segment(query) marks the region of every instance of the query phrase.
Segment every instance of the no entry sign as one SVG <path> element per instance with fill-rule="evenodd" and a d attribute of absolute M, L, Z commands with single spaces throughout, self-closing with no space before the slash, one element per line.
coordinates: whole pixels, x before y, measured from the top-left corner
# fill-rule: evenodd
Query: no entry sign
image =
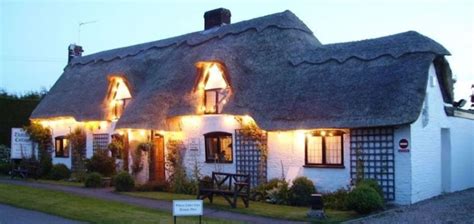
<path fill-rule="evenodd" d="M 409 150 L 409 141 L 406 139 L 400 139 L 399 144 L 399 151 L 402 152 L 408 152 Z"/>

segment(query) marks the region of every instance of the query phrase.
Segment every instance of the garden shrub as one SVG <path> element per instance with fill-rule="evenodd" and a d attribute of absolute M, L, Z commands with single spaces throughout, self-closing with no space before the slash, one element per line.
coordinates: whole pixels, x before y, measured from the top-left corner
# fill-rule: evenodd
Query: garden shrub
<path fill-rule="evenodd" d="M 0 162 L 0 175 L 9 175 L 9 173 L 12 167 L 11 163 L 8 163 Z"/>
<path fill-rule="evenodd" d="M 35 164 L 38 166 L 34 169 L 35 176 L 48 177 L 49 173 L 51 170 L 53 165 L 51 156 L 52 138 L 51 132 L 49 128 L 44 127 L 40 124 L 36 123 L 32 123 L 23 129 L 29 134 L 31 140 L 38 144 L 39 163 Z M 37 159 L 34 156 L 29 162 L 31 165 L 32 161 Z"/>
<path fill-rule="evenodd" d="M 289 201 L 291 205 L 302 206 L 306 206 L 310 204 L 311 200 L 311 194 L 316 193 L 316 189 L 312 181 L 308 179 L 309 178 L 302 176 L 304 177 L 298 177 L 293 180 L 292 185 L 290 189 L 290 196 Z"/>
<path fill-rule="evenodd" d="M 284 182 L 284 180 L 278 178 L 274 178 L 265 183 L 262 183 L 258 185 L 251 190 L 252 200 L 261 201 L 268 199 L 268 191 L 277 187 L 279 183 Z"/>
<path fill-rule="evenodd" d="M 372 188 L 379 194 L 382 199 L 384 199 L 384 194 L 382 189 L 378 182 L 379 181 L 377 181 L 373 179 L 363 179 L 365 180 L 360 180 L 356 185 L 356 186 L 360 186 L 364 185 Z"/>
<path fill-rule="evenodd" d="M 155 191 L 166 192 L 170 190 L 170 187 L 168 182 L 163 182 L 151 181 L 146 183 L 135 187 L 135 190 L 144 192 Z"/>
<path fill-rule="evenodd" d="M 341 210 L 343 211 L 348 210 L 347 200 L 349 195 L 350 191 L 344 188 L 341 188 L 334 192 L 328 193 L 322 195 L 322 199 L 324 204 L 324 207 L 327 208 L 337 210 Z"/>
<path fill-rule="evenodd" d="M 351 192 L 349 194 L 347 201 L 348 208 L 356 211 L 361 214 L 367 214 L 380 209 L 383 207 L 383 201 L 377 191 L 370 187 L 366 185 L 359 185 Z"/>
<path fill-rule="evenodd" d="M 133 190 L 133 189 L 135 185 L 134 179 L 132 177 L 128 172 L 122 171 L 117 175 L 115 176 L 114 181 L 115 186 L 115 190 L 119 192 L 124 192 Z"/>
<path fill-rule="evenodd" d="M 86 188 L 96 188 L 101 187 L 102 183 L 102 176 L 100 173 L 96 172 L 93 172 L 87 175 L 84 183 Z"/>
<path fill-rule="evenodd" d="M 92 157 L 92 158 L 86 161 L 86 167 L 88 172 L 97 172 L 104 176 L 109 177 L 113 176 L 114 173 L 115 175 L 115 159 L 109 156 L 108 157 L 108 152 L 105 150 L 97 150 Z"/>
<path fill-rule="evenodd" d="M 40 161 L 36 160 L 33 156 L 32 158 L 26 158 L 22 159 L 19 165 L 22 169 L 26 169 L 28 172 L 28 176 L 31 177 L 36 178 L 41 176 L 41 172 L 40 170 L 41 168 Z"/>
<path fill-rule="evenodd" d="M 10 152 L 11 152 L 10 148 L 5 145 L 0 145 L 0 164 L 10 163 Z"/>
<path fill-rule="evenodd" d="M 207 175 L 200 179 L 201 188 L 202 187 L 206 189 L 212 189 L 213 187 L 213 181 L 211 177 Z"/>
<path fill-rule="evenodd" d="M 50 178 L 54 180 L 62 180 L 67 179 L 70 177 L 71 173 L 68 167 L 64 164 L 55 164 L 52 168 L 50 172 Z"/>
<path fill-rule="evenodd" d="M 277 186 L 267 191 L 267 202 L 269 202 L 275 204 L 288 204 L 290 192 L 287 181 L 281 180 L 277 183 Z"/>

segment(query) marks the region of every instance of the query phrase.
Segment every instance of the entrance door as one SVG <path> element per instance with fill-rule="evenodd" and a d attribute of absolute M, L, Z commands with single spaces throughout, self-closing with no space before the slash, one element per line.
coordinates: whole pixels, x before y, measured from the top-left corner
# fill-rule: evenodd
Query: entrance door
<path fill-rule="evenodd" d="M 153 139 L 153 143 L 154 145 L 153 149 L 150 154 L 151 159 L 149 180 L 152 181 L 156 181 L 161 183 L 165 182 L 166 178 L 165 177 L 165 168 L 164 147 L 164 141 L 163 137 L 159 135 L 155 135 Z"/>
<path fill-rule="evenodd" d="M 450 133 L 450 129 L 446 128 L 442 128 L 441 131 L 441 179 L 442 187 L 441 191 L 446 193 L 451 191 L 451 144 Z"/>

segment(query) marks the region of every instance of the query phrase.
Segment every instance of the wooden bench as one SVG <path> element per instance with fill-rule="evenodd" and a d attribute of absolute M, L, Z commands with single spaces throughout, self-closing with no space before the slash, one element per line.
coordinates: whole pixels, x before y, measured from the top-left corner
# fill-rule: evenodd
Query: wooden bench
<path fill-rule="evenodd" d="M 207 197 L 212 204 L 214 195 L 219 195 L 223 196 L 226 201 L 230 204 L 232 208 L 236 208 L 237 204 L 237 199 L 240 197 L 243 201 L 247 209 L 249 205 L 250 189 L 250 179 L 249 175 L 241 174 L 237 174 L 217 172 L 212 172 L 212 181 L 200 180 L 199 185 L 199 190 L 197 198 L 203 200 Z"/>
<path fill-rule="evenodd" d="M 12 169 L 11 172 L 11 179 L 13 179 L 17 176 L 22 178 L 23 179 L 29 178 L 28 177 L 28 175 L 29 173 L 27 169 L 18 168 L 16 169 Z"/>

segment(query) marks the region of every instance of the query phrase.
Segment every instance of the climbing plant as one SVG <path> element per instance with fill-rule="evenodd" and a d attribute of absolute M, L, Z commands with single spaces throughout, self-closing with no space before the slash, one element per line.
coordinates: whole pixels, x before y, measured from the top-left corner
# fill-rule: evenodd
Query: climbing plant
<path fill-rule="evenodd" d="M 153 143 L 149 142 L 145 142 L 138 144 L 138 145 L 132 156 L 133 163 L 132 164 L 132 173 L 135 175 L 142 171 L 144 167 L 143 162 L 143 153 L 145 152 L 149 152 L 151 151 L 153 147 Z"/>
<path fill-rule="evenodd" d="M 72 168 L 73 176 L 80 180 L 84 179 L 86 170 L 85 164 L 86 156 L 86 135 L 85 131 L 81 128 L 78 127 L 72 132 L 67 135 L 67 139 L 69 140 L 71 148 L 72 160 Z"/>
<path fill-rule="evenodd" d="M 241 132 L 246 138 L 255 140 L 256 141 L 256 145 L 258 149 L 260 152 L 260 161 L 264 161 L 266 161 L 268 157 L 268 147 L 266 143 L 266 132 L 258 127 L 258 126 L 255 122 L 251 121 L 244 122 L 244 119 L 241 117 L 235 117 L 235 118 L 240 125 L 241 127 Z M 260 162 L 259 175 L 259 183 L 262 183 L 266 181 L 265 179 L 265 175 L 263 173 L 265 169 L 264 168 L 265 163 L 261 162 Z"/>
<path fill-rule="evenodd" d="M 38 123 L 32 123 L 29 125 L 22 128 L 27 132 L 30 137 L 30 139 L 38 145 L 39 167 L 30 166 L 36 171 L 33 172 L 38 175 L 43 177 L 47 176 L 52 168 L 51 148 L 52 144 L 52 137 L 50 129 L 47 128 Z M 33 150 L 32 157 L 28 161 L 36 161 L 35 153 L 36 154 Z"/>

